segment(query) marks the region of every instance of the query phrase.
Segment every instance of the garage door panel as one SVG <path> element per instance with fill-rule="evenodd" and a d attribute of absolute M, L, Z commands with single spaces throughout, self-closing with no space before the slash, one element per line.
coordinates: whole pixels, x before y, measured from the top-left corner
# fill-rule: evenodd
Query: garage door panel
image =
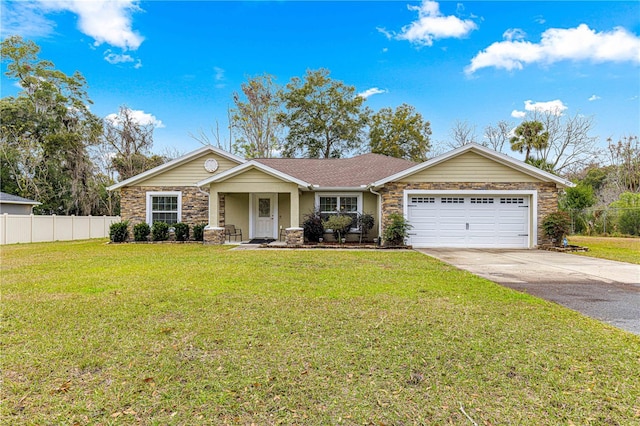
<path fill-rule="evenodd" d="M 467 247 L 486 248 L 491 247 L 520 248 L 529 247 L 529 217 L 528 196 L 488 196 L 476 197 L 472 196 L 445 195 L 421 198 L 430 202 L 417 203 L 407 210 L 408 220 L 413 227 L 409 242 L 416 247 Z"/>

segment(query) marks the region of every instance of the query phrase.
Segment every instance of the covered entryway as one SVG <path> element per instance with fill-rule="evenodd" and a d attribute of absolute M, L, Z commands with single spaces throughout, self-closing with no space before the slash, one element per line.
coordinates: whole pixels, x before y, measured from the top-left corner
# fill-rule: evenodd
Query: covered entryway
<path fill-rule="evenodd" d="M 411 225 L 409 243 L 415 247 L 490 248 L 529 248 L 531 244 L 531 196 L 527 194 L 515 193 L 492 194 L 484 191 L 460 193 L 431 193 L 425 191 L 418 193 L 407 193 L 405 197 L 407 219 Z"/>

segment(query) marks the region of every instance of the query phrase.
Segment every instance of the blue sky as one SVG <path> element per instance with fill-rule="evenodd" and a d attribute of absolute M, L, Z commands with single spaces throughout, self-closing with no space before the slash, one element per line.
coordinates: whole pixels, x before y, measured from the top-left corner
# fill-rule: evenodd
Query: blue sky
<path fill-rule="evenodd" d="M 335 2 L 102 1 L 44 0 L 38 1 L 2 1 L 1 35 L 19 34 L 41 45 L 41 58 L 52 60 L 57 68 L 71 75 L 76 69 L 86 76 L 92 111 L 103 118 L 125 105 L 138 112 L 140 119 L 156 123 L 154 151 L 161 152 L 168 148 L 184 153 L 202 146 L 188 134 L 209 133 L 218 120 L 221 138 L 228 139 L 227 107 L 232 105 L 231 96 L 248 77 L 269 72 L 283 85 L 308 69 L 329 68 L 332 78 L 354 86 L 359 93 L 368 94 L 366 104 L 374 110 L 409 103 L 431 122 L 434 143 L 446 143 L 455 121 L 465 121 L 474 127 L 479 140 L 486 126 L 505 119 L 517 126 L 527 111 L 552 108 L 560 114 L 593 116 L 599 141 L 640 134 L 640 2 L 576 2 L 482 1 L 436 2 L 379 1 Z M 20 88 L 2 76 L 1 96 L 15 95 Z"/>

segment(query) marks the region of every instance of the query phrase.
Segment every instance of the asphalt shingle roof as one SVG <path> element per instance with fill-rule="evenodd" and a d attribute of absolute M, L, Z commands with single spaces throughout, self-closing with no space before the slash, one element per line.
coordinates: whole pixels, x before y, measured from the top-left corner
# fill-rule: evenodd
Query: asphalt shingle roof
<path fill-rule="evenodd" d="M 9 194 L 2 192 L 0 192 L 0 202 L 9 203 L 31 204 L 40 204 L 36 201 L 28 199 L 18 196 Z"/>
<path fill-rule="evenodd" d="M 356 187 L 369 184 L 414 166 L 418 163 L 403 159 L 370 153 L 350 158 L 330 159 L 271 158 L 254 160 L 260 163 L 308 183 L 322 187 Z"/>

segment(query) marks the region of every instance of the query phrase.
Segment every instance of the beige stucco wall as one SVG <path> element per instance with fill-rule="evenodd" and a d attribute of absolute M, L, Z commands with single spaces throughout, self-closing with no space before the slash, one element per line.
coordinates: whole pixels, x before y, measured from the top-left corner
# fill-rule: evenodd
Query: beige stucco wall
<path fill-rule="evenodd" d="M 238 165 L 238 163 L 216 154 L 207 152 L 198 157 L 167 171 L 140 182 L 136 185 L 153 186 L 190 186 L 200 181 L 225 171 Z M 210 158 L 215 159 L 218 163 L 219 167 L 214 173 L 210 173 L 204 169 L 204 162 Z"/>
<path fill-rule="evenodd" d="M 225 220 L 225 224 L 232 224 L 241 229 L 243 234 L 243 239 L 248 239 L 249 235 L 249 194 L 243 193 L 224 193 L 225 207 L 225 211 L 224 216 Z"/>
<path fill-rule="evenodd" d="M 537 182 L 540 180 L 534 177 L 473 152 L 467 152 L 458 156 L 402 179 L 398 182 L 426 183 L 431 182 Z"/>
<path fill-rule="evenodd" d="M 291 213 L 290 209 L 291 205 L 290 203 L 291 197 L 289 193 L 278 193 L 278 229 L 283 228 L 285 229 L 291 227 Z"/>

